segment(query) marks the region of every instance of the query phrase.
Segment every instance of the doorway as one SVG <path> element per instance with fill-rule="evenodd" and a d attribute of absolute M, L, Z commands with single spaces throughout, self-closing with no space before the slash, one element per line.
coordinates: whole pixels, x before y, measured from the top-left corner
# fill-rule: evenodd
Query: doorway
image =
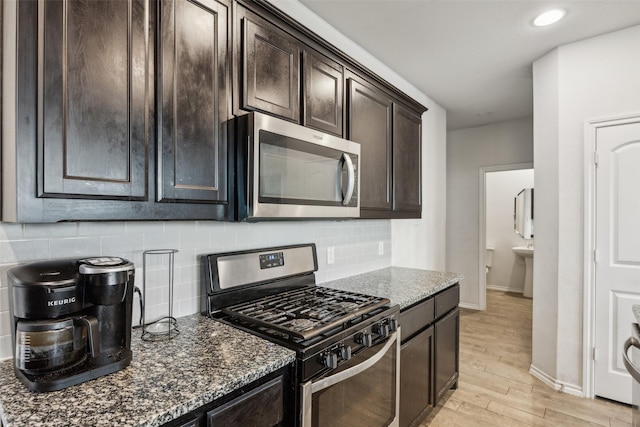
<path fill-rule="evenodd" d="M 487 277 L 496 277 L 496 283 L 491 283 L 493 289 L 516 291 L 523 288 L 524 274 L 524 265 L 520 265 L 520 269 L 513 269 L 516 257 L 511 248 L 514 246 L 527 245 L 528 242 L 518 236 L 513 229 L 513 200 L 517 193 L 528 185 L 533 188 L 533 163 L 528 163 L 486 167 L 480 168 L 479 212 L 479 310 L 486 310 Z M 490 227 L 498 229 L 495 240 L 490 242 L 487 239 L 487 222 L 491 223 Z M 494 248 L 492 267 L 487 266 L 487 246 Z M 518 180 L 512 182 L 504 177 L 515 179 L 516 175 Z M 509 172 L 516 172 L 512 177 L 507 176 Z M 500 218 L 493 218 L 489 221 L 491 215 Z M 489 189 L 489 185 L 496 188 Z M 499 175 L 507 172 L 505 176 Z"/>

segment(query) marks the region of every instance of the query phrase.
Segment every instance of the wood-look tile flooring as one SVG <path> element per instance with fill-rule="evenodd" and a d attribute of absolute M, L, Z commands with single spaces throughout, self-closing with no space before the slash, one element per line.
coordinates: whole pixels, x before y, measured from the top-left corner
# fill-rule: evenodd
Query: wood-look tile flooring
<path fill-rule="evenodd" d="M 442 427 L 470 426 L 608 426 L 613 427 L 632 426 L 631 407 L 601 399 L 586 399 L 556 391 L 529 374 L 531 359 L 531 336 L 532 300 L 517 294 L 494 291 L 487 291 L 487 310 L 483 312 L 462 309 L 460 323 L 460 372 L 458 389 L 449 392 L 423 422 L 421 426 Z"/>

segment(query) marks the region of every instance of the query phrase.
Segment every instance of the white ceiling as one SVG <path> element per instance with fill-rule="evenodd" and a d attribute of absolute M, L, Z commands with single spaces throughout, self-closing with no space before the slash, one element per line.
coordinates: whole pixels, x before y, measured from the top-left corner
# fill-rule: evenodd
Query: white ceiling
<path fill-rule="evenodd" d="M 383 62 L 440 105 L 447 110 L 447 127 L 451 130 L 493 123 L 532 115 L 532 63 L 555 47 L 598 35 L 640 24 L 640 0 L 551 0 L 541 1 L 519 0 L 299 0 L 330 24 Z M 549 27 L 537 28 L 530 24 L 538 13 L 558 6 L 568 11 L 564 20 Z"/>

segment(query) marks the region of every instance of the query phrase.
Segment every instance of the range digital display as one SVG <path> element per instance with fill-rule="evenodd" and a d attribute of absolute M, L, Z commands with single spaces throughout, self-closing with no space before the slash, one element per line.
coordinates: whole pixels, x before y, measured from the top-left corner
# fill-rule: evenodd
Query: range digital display
<path fill-rule="evenodd" d="M 273 252 L 275 253 L 263 254 L 259 255 L 260 265 L 260 269 L 265 269 L 277 267 L 284 266 L 284 252 Z"/>

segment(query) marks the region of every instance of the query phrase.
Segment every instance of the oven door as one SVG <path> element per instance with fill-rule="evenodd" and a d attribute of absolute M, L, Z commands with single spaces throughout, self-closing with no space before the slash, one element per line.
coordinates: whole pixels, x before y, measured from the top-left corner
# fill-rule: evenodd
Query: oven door
<path fill-rule="evenodd" d="M 400 327 L 388 339 L 359 353 L 326 376 L 302 384 L 301 414 L 302 418 L 302 427 L 376 427 L 399 426 L 400 335 Z"/>

